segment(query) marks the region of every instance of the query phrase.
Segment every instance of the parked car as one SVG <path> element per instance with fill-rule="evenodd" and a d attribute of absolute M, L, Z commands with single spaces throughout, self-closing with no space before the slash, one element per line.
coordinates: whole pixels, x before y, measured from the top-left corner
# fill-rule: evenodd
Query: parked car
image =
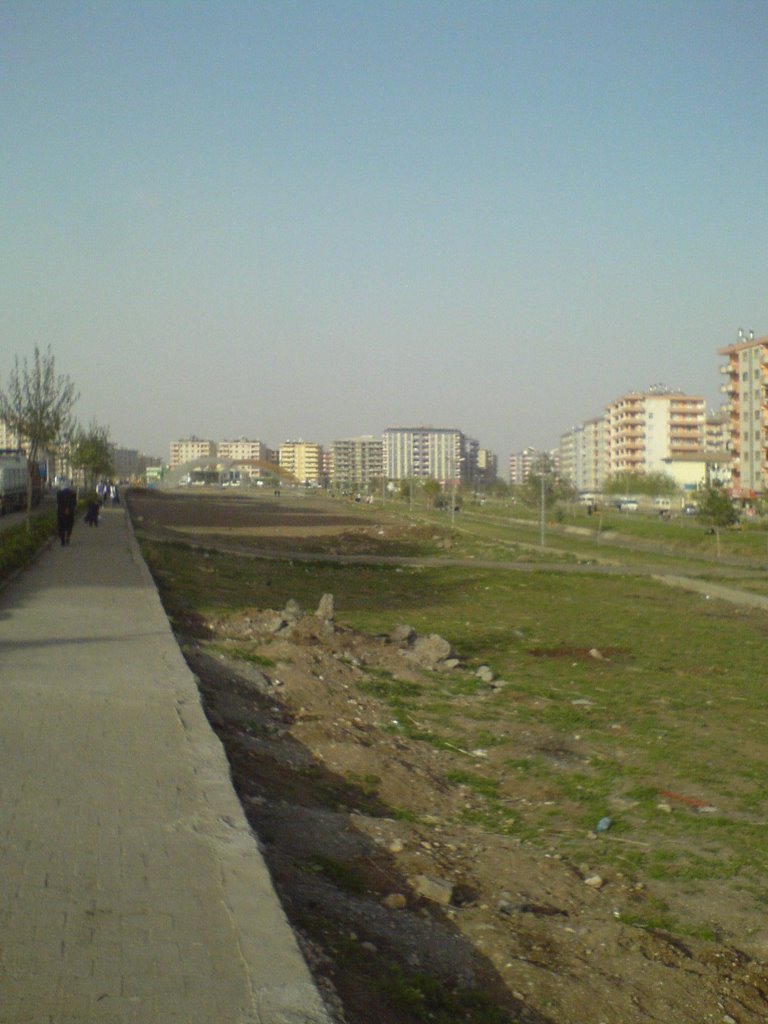
<path fill-rule="evenodd" d="M 682 509 L 682 514 L 686 516 L 692 516 L 697 515 L 699 510 L 697 506 L 693 504 L 685 504 Z"/>

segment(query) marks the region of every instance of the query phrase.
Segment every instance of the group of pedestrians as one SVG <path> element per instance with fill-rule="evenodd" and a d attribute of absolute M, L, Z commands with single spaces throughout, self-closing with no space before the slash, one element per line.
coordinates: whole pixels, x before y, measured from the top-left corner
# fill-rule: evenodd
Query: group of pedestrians
<path fill-rule="evenodd" d="M 78 502 L 77 493 L 67 479 L 61 479 L 56 493 L 57 511 L 57 532 L 63 547 L 70 543 L 76 515 Z M 96 485 L 96 499 L 88 500 L 85 521 L 89 526 L 98 526 L 100 510 L 109 501 L 113 507 L 119 505 L 120 501 L 119 489 L 115 481 L 101 481 Z"/>

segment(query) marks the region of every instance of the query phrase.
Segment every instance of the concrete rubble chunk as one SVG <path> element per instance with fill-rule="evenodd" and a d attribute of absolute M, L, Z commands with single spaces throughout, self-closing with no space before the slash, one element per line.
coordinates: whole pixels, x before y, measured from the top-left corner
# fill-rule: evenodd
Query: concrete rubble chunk
<path fill-rule="evenodd" d="M 443 906 L 450 906 L 453 896 L 453 885 L 446 881 L 425 875 L 418 875 L 411 881 L 415 894 L 425 899 Z"/>
<path fill-rule="evenodd" d="M 289 599 L 286 604 L 282 614 L 285 619 L 289 622 L 295 622 L 302 618 L 303 614 L 300 604 L 294 599 Z"/>

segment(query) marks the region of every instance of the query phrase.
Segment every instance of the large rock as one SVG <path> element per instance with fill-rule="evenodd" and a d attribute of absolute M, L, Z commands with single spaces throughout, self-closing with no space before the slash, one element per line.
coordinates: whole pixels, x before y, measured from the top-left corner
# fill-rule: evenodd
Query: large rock
<path fill-rule="evenodd" d="M 402 652 L 404 656 L 425 668 L 435 670 L 440 668 L 444 662 L 452 657 L 453 653 L 450 643 L 436 633 L 425 637 L 419 636 L 415 639 L 410 647 Z"/>

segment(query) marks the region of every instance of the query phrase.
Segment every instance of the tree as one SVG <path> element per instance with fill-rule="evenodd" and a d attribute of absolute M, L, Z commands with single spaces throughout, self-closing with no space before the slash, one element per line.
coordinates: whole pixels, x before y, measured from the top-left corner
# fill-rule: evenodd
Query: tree
<path fill-rule="evenodd" d="M 607 495 L 611 494 L 661 496 L 673 496 L 678 490 L 678 486 L 673 478 L 663 472 L 641 473 L 634 473 L 627 472 L 614 475 L 605 482 L 602 489 L 603 493 Z"/>
<path fill-rule="evenodd" d="M 422 488 L 423 493 L 427 503 L 428 507 L 441 507 L 442 492 L 442 488 L 438 480 L 431 478 L 424 481 Z"/>
<path fill-rule="evenodd" d="M 16 356 L 6 389 L 0 389 L 0 418 L 17 438 L 20 445 L 25 447 L 28 466 L 28 518 L 32 507 L 32 479 L 42 453 L 58 447 L 75 430 L 71 411 L 79 396 L 69 376 L 56 374 L 54 357 L 49 346 L 43 353 L 36 345 L 31 363 L 26 358 L 20 363 Z"/>
<path fill-rule="evenodd" d="M 110 440 L 108 428 L 99 426 L 93 419 L 87 429 L 78 428 L 75 432 L 71 444 L 69 460 L 73 468 L 82 471 L 84 475 L 86 487 L 93 486 L 97 477 L 112 476 L 114 472 L 113 457 L 113 447 Z"/>
<path fill-rule="evenodd" d="M 699 501 L 699 510 L 697 514 L 698 519 L 708 525 L 715 534 L 716 538 L 717 557 L 720 558 L 720 530 L 736 524 L 739 520 L 739 514 L 726 491 L 713 487 L 707 487 Z"/>

